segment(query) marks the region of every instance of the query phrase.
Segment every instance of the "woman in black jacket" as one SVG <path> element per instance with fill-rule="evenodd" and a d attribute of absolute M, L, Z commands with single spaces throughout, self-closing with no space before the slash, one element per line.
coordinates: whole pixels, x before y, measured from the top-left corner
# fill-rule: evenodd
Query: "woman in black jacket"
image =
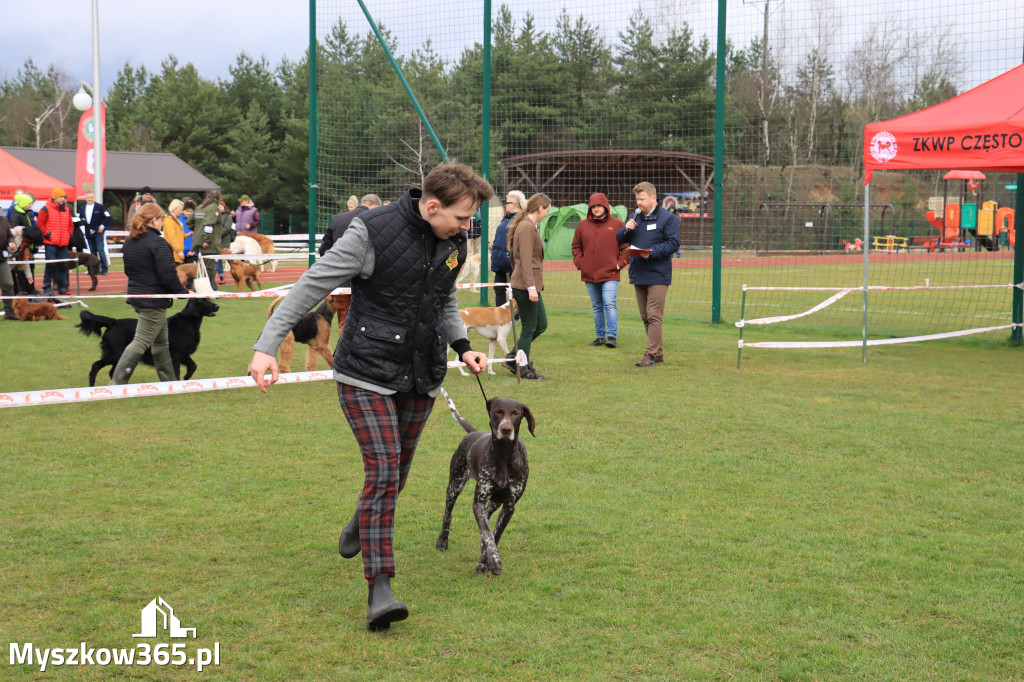
<path fill-rule="evenodd" d="M 178 279 L 171 245 L 161 236 L 163 212 L 157 204 L 144 204 L 132 218 L 128 237 L 122 248 L 122 260 L 128 280 L 127 294 L 188 294 L 187 290 Z M 114 370 L 110 385 L 125 384 L 146 350 L 151 348 L 156 371 L 161 381 L 172 381 L 176 379 L 169 350 L 166 311 L 172 304 L 172 298 L 128 298 L 126 302 L 134 307 L 139 317 L 134 339 L 125 349 Z"/>

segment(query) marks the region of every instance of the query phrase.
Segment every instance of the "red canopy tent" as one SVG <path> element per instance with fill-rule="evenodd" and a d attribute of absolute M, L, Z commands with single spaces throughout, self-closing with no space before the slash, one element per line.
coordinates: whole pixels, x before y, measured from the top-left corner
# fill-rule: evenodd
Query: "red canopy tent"
<path fill-rule="evenodd" d="M 866 125 L 864 136 L 865 190 L 864 235 L 865 345 L 866 337 L 870 186 L 873 171 L 877 169 L 908 170 L 940 170 L 1009 172 L 1024 173 L 1024 63 L 947 101 L 898 118 Z M 1016 241 L 1014 265 L 1014 282 L 1019 283 L 1024 272 L 1024 238 Z M 1021 324 L 1021 289 L 1014 288 L 1011 320 L 1017 325 Z M 1014 340 L 1020 340 L 1020 327 L 1014 326 Z M 1022 197 L 1018 192 L 1018 214 Z"/>
<path fill-rule="evenodd" d="M 74 200 L 76 196 L 74 187 L 52 177 L 21 161 L 4 150 L 0 149 L 0 200 L 13 200 L 15 193 L 19 190 L 32 193 L 39 199 L 43 200 L 48 199 L 55 188 L 60 187 L 66 192 L 69 200 Z"/>
<path fill-rule="evenodd" d="M 1024 92 L 1024 64 L 942 103 L 889 121 L 870 123 L 865 127 L 864 142 L 865 184 L 871 181 L 873 169 L 924 169 L 987 170 L 993 172 L 1024 172 L 1024 101 L 1019 95 Z"/>

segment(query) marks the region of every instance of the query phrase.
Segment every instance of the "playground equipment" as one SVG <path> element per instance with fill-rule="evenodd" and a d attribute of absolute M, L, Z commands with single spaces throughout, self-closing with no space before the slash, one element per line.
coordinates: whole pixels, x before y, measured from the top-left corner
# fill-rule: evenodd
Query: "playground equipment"
<path fill-rule="evenodd" d="M 780 252 L 799 253 L 822 253 L 840 250 L 847 252 L 859 251 L 863 242 L 858 238 L 854 239 L 855 248 L 850 248 L 850 239 L 841 239 L 842 232 L 837 232 L 836 210 L 863 211 L 864 205 L 843 203 L 832 204 L 776 202 L 761 202 L 755 226 L 754 249 L 757 255 L 772 255 Z M 784 222 L 791 209 L 795 212 L 804 209 L 817 210 L 817 220 L 804 222 L 791 231 L 776 228 L 773 224 L 773 211 L 780 209 Z M 880 209 L 879 230 L 884 232 L 888 216 L 889 233 L 895 230 L 894 211 L 892 204 L 871 204 L 872 211 Z"/>
<path fill-rule="evenodd" d="M 987 177 L 979 171 L 967 170 L 953 170 L 943 176 L 943 195 L 929 198 L 926 220 L 939 230 L 938 249 L 952 248 L 962 250 L 973 243 L 976 251 L 984 247 L 992 252 L 999 249 L 1000 235 L 1013 230 L 1014 210 L 1008 207 L 1000 208 L 995 200 L 984 201 L 984 183 Z M 953 193 L 950 197 L 950 181 L 954 182 Z"/>

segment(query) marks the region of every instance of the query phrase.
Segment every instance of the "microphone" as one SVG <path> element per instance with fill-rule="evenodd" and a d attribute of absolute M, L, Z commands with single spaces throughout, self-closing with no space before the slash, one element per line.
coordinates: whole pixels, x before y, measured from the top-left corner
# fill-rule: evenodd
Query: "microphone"
<path fill-rule="evenodd" d="M 629 222 L 629 220 L 633 220 L 635 222 L 639 217 L 641 213 L 641 211 L 638 207 L 633 213 L 627 220 L 626 222 Z"/>

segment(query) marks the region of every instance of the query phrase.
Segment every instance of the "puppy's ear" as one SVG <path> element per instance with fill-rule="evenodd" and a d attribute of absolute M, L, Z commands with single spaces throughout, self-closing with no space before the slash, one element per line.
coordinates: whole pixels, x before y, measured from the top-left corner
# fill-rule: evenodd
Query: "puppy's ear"
<path fill-rule="evenodd" d="M 490 417 L 491 409 L 494 398 L 491 398 L 486 400 L 485 405 L 486 411 Z"/>
<path fill-rule="evenodd" d="M 523 414 L 527 421 L 529 430 L 531 434 L 535 437 L 535 420 L 533 415 L 530 409 L 527 405 L 521 403 Z"/>

